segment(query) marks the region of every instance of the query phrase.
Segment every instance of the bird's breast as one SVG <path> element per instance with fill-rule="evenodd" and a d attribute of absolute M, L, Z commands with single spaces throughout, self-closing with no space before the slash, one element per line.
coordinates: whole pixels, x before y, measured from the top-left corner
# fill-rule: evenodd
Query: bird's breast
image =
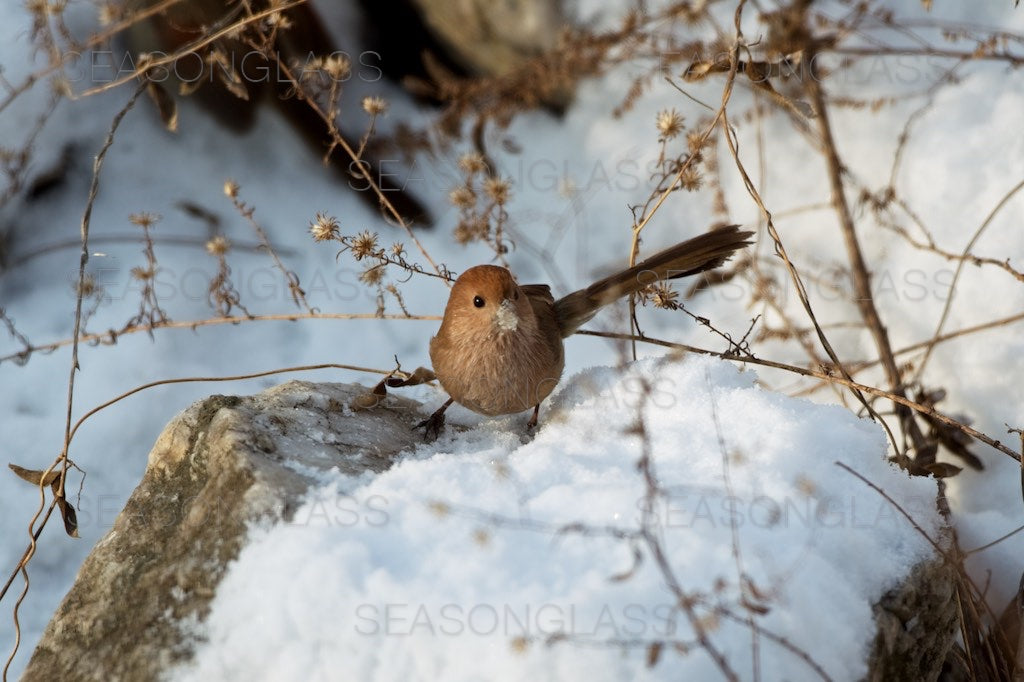
<path fill-rule="evenodd" d="M 472 410 L 490 416 L 516 413 L 532 408 L 549 395 L 557 384 L 564 366 L 564 353 L 560 337 L 547 338 L 536 325 L 520 325 L 510 330 L 494 324 L 490 329 L 466 328 L 445 324 L 431 341 L 430 353 L 434 371 L 443 387 L 455 401 Z"/>

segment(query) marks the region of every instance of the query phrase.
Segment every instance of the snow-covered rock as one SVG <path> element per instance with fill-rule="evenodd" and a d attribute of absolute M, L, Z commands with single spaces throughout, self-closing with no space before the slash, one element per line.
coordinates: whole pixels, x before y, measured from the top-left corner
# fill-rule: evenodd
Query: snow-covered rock
<path fill-rule="evenodd" d="M 908 476 L 887 463 L 881 429 L 839 407 L 814 404 L 758 388 L 754 373 L 714 359 L 666 357 L 614 368 L 592 368 L 567 381 L 542 412 L 541 427 L 531 439 L 524 431 L 525 415 L 485 420 L 453 407 L 448 428 L 436 442 L 426 445 L 409 427 L 432 409 L 391 395 L 381 408 L 352 412 L 359 386 L 291 382 L 249 398 L 212 397 L 191 407 L 168 426 L 153 450 L 146 476 L 115 525 L 90 556 L 30 662 L 25 679 L 321 680 L 719 679 L 727 669 L 748 680 L 758 668 L 762 679 L 893 679 L 911 671 L 915 679 L 933 679 L 952 640 L 952 578 L 927 541 L 892 504 L 838 462 L 885 491 L 933 540 L 942 537 L 933 481 Z"/>

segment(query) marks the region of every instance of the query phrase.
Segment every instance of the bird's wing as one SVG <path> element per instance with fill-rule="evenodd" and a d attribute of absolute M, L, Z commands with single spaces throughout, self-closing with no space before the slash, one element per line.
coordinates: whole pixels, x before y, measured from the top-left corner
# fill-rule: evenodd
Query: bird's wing
<path fill-rule="evenodd" d="M 530 285 L 520 285 L 520 289 L 530 300 L 532 304 L 539 302 L 543 302 L 551 305 L 555 302 L 549 286 L 545 284 L 532 284 Z"/>

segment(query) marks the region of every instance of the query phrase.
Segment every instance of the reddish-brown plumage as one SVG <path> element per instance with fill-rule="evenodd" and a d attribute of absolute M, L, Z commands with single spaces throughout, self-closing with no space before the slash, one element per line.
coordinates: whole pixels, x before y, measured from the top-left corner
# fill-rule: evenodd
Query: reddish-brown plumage
<path fill-rule="evenodd" d="M 490 416 L 515 413 L 535 408 L 529 425 L 535 425 L 540 402 L 550 394 L 559 381 L 564 365 L 563 339 L 573 333 L 603 306 L 646 287 L 654 281 L 692 275 L 721 265 L 738 249 L 748 244 L 752 232 L 743 232 L 735 225 L 719 228 L 667 249 L 636 265 L 555 301 L 547 285 L 518 285 L 508 269 L 487 264 L 468 269 L 454 283 L 438 334 L 430 340 L 430 354 L 435 374 L 451 399 L 474 411 Z M 428 437 L 439 432 L 448 403 L 419 425 L 426 427 Z"/>

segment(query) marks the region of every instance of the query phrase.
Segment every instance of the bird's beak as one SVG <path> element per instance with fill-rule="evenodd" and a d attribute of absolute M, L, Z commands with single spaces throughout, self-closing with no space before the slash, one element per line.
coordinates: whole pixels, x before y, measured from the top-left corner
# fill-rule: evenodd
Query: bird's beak
<path fill-rule="evenodd" d="M 512 300 L 506 298 L 500 304 L 495 314 L 494 322 L 500 332 L 512 332 L 517 330 L 519 322 L 519 317 Z"/>

